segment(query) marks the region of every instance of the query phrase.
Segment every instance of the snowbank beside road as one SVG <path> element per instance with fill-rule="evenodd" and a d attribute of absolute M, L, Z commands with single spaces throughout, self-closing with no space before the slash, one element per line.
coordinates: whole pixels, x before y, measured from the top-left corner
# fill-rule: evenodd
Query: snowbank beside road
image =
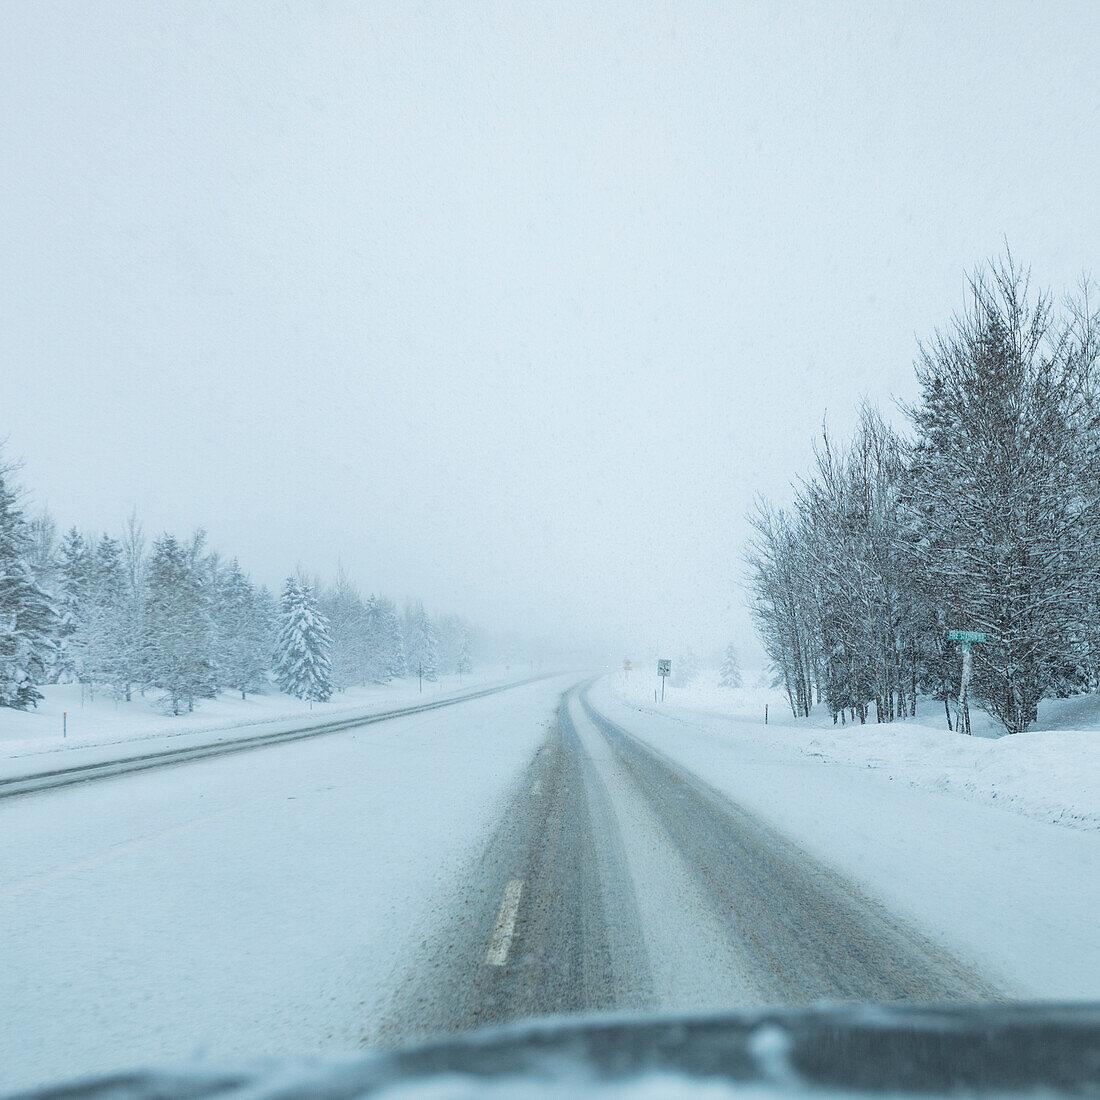
<path fill-rule="evenodd" d="M 835 732 L 804 730 L 800 750 L 825 762 L 883 770 L 894 780 L 995 805 L 1041 820 L 1086 829 L 1100 829 L 1100 733 L 1093 731 L 1039 731 L 991 740 L 960 735 L 910 722 L 848 728 Z"/>
<path fill-rule="evenodd" d="M 942 716 L 932 710 L 942 704 L 922 701 L 918 718 L 879 724 L 835 726 L 824 712 L 796 721 L 782 693 L 761 685 L 757 674 L 746 674 L 745 682 L 757 686 L 731 690 L 716 687 L 717 673 L 706 672 L 689 686 L 668 689 L 661 712 L 700 721 L 711 731 L 728 730 L 730 721 L 751 725 L 753 738 L 761 745 L 798 753 L 823 763 L 875 770 L 890 780 L 1002 807 L 1039 820 L 1084 829 L 1100 829 L 1100 699 L 1094 696 L 1044 702 L 1040 710 L 1040 730 L 1001 738 L 989 716 L 975 714 L 973 724 L 978 736 L 961 735 L 947 730 Z M 637 706 L 654 708 L 652 683 L 635 673 L 630 681 L 620 674 L 612 680 L 614 695 Z M 769 725 L 763 723 L 765 703 L 769 708 Z"/>

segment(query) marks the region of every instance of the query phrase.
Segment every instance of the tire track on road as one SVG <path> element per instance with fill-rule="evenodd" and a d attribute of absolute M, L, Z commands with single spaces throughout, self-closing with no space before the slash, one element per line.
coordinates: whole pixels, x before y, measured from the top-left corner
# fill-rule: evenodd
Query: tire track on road
<path fill-rule="evenodd" d="M 526 1018 L 615 1010 L 775 1007 L 849 1001 L 868 1004 L 998 1001 L 1004 998 L 976 972 L 772 828 L 595 710 L 582 689 L 563 696 L 554 724 L 508 801 L 503 817 L 409 970 L 402 971 L 379 1023 L 363 1041 L 384 1047 Z"/>
<path fill-rule="evenodd" d="M 413 1038 L 452 1033 L 523 1018 L 620 1008 L 642 1009 L 651 1003 L 651 984 L 630 877 L 605 791 L 575 732 L 564 698 L 548 736 L 519 780 L 502 819 L 477 863 L 468 872 L 438 930 L 422 943 L 420 957 L 401 976 L 379 1023 L 365 1039 L 373 1045 L 394 1046 Z"/>
<path fill-rule="evenodd" d="M 856 885 L 806 853 L 789 839 L 596 711 L 583 690 L 579 699 L 585 715 L 607 741 L 616 760 L 652 808 L 658 820 L 727 931 L 731 948 L 741 956 L 762 1004 L 807 1004 L 825 1000 L 869 1003 L 998 1001 L 1004 998 L 972 968 L 956 958 L 861 892 Z"/>

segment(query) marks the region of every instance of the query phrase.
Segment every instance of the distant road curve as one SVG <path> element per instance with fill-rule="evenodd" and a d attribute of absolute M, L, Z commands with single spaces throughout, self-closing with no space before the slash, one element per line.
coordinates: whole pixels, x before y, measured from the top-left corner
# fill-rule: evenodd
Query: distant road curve
<path fill-rule="evenodd" d="M 159 768 L 321 736 L 446 707 L 496 694 L 558 675 L 549 673 L 441 699 L 396 709 L 296 727 L 292 729 L 246 736 L 183 748 L 166 750 L 0 779 L 0 800 L 18 797 Z"/>

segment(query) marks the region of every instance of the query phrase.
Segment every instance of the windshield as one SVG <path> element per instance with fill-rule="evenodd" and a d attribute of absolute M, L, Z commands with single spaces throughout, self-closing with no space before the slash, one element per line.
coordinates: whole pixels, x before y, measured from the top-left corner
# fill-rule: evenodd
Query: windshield
<path fill-rule="evenodd" d="M 931 1007 L 975 1036 L 1002 1011 L 1100 1002 L 1100 296 L 1088 272 L 1100 249 L 1095 128 L 1100 12 L 1064 2 L 1039 8 L 727 5 L 79 2 L 6 2 L 0 59 L 0 1094 L 119 1072 L 385 1056 L 527 1024 L 599 1033 L 620 1052 L 703 1050 L 668 1022 L 724 1020 L 725 1040 L 763 1067 L 773 1049 L 815 1051 L 807 1020 L 835 1037 L 873 1018 L 919 1033 Z M 646 1041 L 598 1030 L 614 1018 Z M 861 1038 L 835 1064 L 859 1065 Z"/>

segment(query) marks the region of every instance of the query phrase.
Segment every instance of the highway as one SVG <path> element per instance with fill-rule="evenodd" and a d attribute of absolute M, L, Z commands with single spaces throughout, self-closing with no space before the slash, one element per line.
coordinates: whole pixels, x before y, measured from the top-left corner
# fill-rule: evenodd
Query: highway
<path fill-rule="evenodd" d="M 397 990 L 374 1038 L 383 1045 L 528 1017 L 609 1010 L 706 1010 L 834 1002 L 936 1004 L 1001 1000 L 992 984 L 862 893 L 857 885 L 810 857 L 782 835 L 593 709 L 584 690 L 572 690 L 563 700 L 552 731 L 524 775 L 490 843 L 467 881 L 461 900 Z"/>
<path fill-rule="evenodd" d="M 119 760 L 116 771 L 36 776 L 40 789 L 0 800 L 0 1085 L 13 1087 L 133 1066 L 178 1062 L 194 1055 L 235 1059 L 383 1048 L 525 1018 L 588 1012 L 702 1011 L 844 1002 L 940 1003 L 1004 999 L 995 985 L 770 826 L 596 710 L 575 678 L 559 676 L 410 711 L 280 734 L 266 745 L 259 734 L 194 755 Z"/>

